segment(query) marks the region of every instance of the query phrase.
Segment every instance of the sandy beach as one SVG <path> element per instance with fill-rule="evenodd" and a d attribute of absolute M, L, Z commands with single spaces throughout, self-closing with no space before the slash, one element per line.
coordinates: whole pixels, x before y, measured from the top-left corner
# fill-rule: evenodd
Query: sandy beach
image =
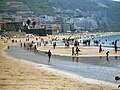
<path fill-rule="evenodd" d="M 31 63 L 28 63 L 22 60 L 11 58 L 10 57 L 5 55 L 3 51 L 8 45 L 13 45 L 10 40 L 8 43 L 4 43 L 4 41 L 0 40 L 0 90 L 120 90 L 117 87 L 117 86 L 110 85 L 101 83 L 102 84 L 89 83 L 82 80 L 76 80 L 75 78 L 69 77 L 63 74 L 64 73 L 59 73 L 55 71 L 49 70 L 49 68 L 45 69 L 44 66 L 40 65 L 35 65 Z M 52 53 L 59 54 L 62 52 L 58 52 L 58 53 L 53 50 Z M 48 47 L 46 50 L 47 52 L 47 50 L 52 47 Z M 58 48 L 55 50 L 60 49 L 59 51 L 61 51 L 61 48 Z M 44 50 L 46 49 L 44 48 L 43 48 Z M 81 51 L 83 51 L 82 48 Z M 94 50 L 99 50 L 97 49 L 96 49 Z M 118 55 L 120 55 L 119 52 Z M 69 50 L 71 50 L 70 48 Z"/>
<path fill-rule="evenodd" d="M 117 53 L 115 53 L 114 49 L 106 48 L 102 48 L 105 50 L 100 53 L 99 52 L 99 47 L 93 47 L 85 46 L 83 47 L 79 47 L 80 51 L 78 56 L 81 57 L 85 57 L 92 56 L 90 57 L 99 56 L 106 56 L 106 52 L 109 51 L 109 56 L 120 56 L 120 51 L 117 51 Z M 72 48 L 70 47 L 71 48 L 59 47 L 56 46 L 56 49 L 53 48 L 53 46 L 49 46 L 49 45 L 45 47 L 44 46 L 38 47 L 38 50 L 46 52 L 49 50 L 51 50 L 52 54 L 56 55 L 67 56 L 72 56 Z M 75 56 L 74 54 L 73 56 Z"/>

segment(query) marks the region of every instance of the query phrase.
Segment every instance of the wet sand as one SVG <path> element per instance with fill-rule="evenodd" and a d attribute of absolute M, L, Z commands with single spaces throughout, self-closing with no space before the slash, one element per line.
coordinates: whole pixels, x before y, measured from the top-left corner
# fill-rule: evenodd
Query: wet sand
<path fill-rule="evenodd" d="M 12 45 L 13 44 L 9 42 L 7 43 L 2 43 L 4 42 L 0 40 L 0 90 L 117 90 L 117 86 L 113 86 L 105 84 L 93 84 L 85 82 L 81 80 L 77 80 L 71 77 L 71 78 L 67 76 L 62 73 L 59 73 L 55 71 L 49 70 L 49 68 L 46 69 L 40 65 L 35 65 L 31 63 L 26 62 L 22 60 L 11 58 L 5 55 L 4 54 L 3 49 L 7 47 L 8 45 Z"/>
<path fill-rule="evenodd" d="M 120 56 L 120 50 L 117 51 L 117 53 L 115 53 L 114 48 L 106 48 L 104 47 L 101 49 L 105 50 L 100 53 L 99 52 L 99 46 L 97 47 L 92 47 L 86 46 L 82 47 L 84 46 L 79 46 L 80 51 L 78 55 L 80 58 L 81 57 L 85 57 L 92 56 L 90 57 L 99 56 L 97 57 L 102 56 L 106 56 L 106 52 L 109 51 L 109 56 Z M 56 46 L 56 49 L 53 48 L 53 46 L 47 45 L 45 48 L 44 46 L 38 47 L 38 50 L 46 52 L 49 50 L 51 50 L 52 54 L 56 55 L 67 56 L 72 56 L 72 51 L 72 47 L 67 48 L 63 47 Z M 73 56 L 77 56 L 77 55 L 73 55 Z"/>

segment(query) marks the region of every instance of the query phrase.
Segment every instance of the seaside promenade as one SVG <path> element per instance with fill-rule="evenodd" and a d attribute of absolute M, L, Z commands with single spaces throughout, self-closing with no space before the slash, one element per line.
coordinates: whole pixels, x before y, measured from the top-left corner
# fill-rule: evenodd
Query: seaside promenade
<path fill-rule="evenodd" d="M 14 44 L 10 42 L 12 41 L 10 40 L 7 41 L 9 42 L 4 43 L 4 41 L 0 39 L 0 74 L 0 90 L 120 90 L 116 87 L 118 86 L 113 86 L 105 84 L 97 84 L 93 83 L 93 84 L 86 82 L 85 82 L 81 80 L 77 80 L 73 78 L 68 77 L 65 75 L 61 73 L 61 74 L 57 72 L 53 71 L 50 71 L 48 67 L 48 69 L 46 69 L 44 67 L 32 64 L 32 63 L 25 62 L 25 61 L 9 57 L 10 56 L 6 56 L 4 52 L 3 53 L 4 48 L 8 48 L 6 47 Z M 55 49 L 56 50 L 60 52 L 53 51 L 51 52 L 54 54 L 59 54 L 66 51 L 67 51 L 65 48 L 63 52 L 63 49 L 60 48 Z M 16 39 L 17 41 L 22 40 L 22 42 L 25 42 L 25 39 L 21 38 L 23 39 L 18 38 L 20 39 Z M 48 48 L 46 49 L 42 47 L 42 49 L 48 51 L 46 50 L 53 48 L 51 47 L 45 46 Z M 31 39 L 31 41 L 35 40 L 35 38 L 33 39 Z M 97 51 L 98 51 L 98 48 L 94 49 Z M 69 52 L 68 54 L 71 55 L 70 51 Z M 119 52 L 118 55 L 120 55 Z M 88 48 L 90 48 L 89 46 Z M 70 50 L 72 49 L 68 49 Z M 104 53 L 103 54 L 104 56 Z"/>

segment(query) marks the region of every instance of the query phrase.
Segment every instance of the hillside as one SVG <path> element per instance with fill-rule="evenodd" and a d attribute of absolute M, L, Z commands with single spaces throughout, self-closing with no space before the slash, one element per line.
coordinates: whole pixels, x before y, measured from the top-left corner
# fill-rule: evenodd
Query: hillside
<path fill-rule="evenodd" d="M 15 1 L 19 1 L 23 2 L 28 5 L 30 9 L 36 13 L 38 16 L 38 14 L 42 14 L 53 15 L 54 11 L 50 5 L 49 6 L 48 0 L 17 0 Z"/>
<path fill-rule="evenodd" d="M 110 29 L 116 31 L 120 31 L 119 29 L 120 27 L 120 2 L 114 2 L 114 4 L 109 4 L 109 7 L 107 11 L 108 19 Z"/>
<path fill-rule="evenodd" d="M 49 0 L 49 2 L 54 3 L 53 6 L 64 9 L 74 9 L 78 8 L 83 11 L 93 10 L 97 10 L 105 8 L 104 6 L 100 6 L 99 4 L 92 0 L 59 0 L 61 1 L 55 0 Z"/>
<path fill-rule="evenodd" d="M 36 15 L 41 14 L 53 15 L 54 14 L 54 10 L 53 9 L 49 4 L 47 0 L 0 0 L 0 11 L 18 11 L 16 10 L 21 11 L 30 10 L 34 11 Z M 12 7 L 9 6 L 11 5 L 7 5 L 9 4 L 5 2 L 14 2 L 16 5 L 16 6 Z M 19 6 L 17 6 L 17 3 L 18 2 L 19 2 Z M 21 2 L 21 6 L 20 4 Z"/>
<path fill-rule="evenodd" d="M 7 2 L 7 0 L 4 1 L 0 1 L 0 12 L 6 12 L 4 11 L 14 13 L 17 11 L 30 11 L 30 9 L 27 4 L 25 4 L 22 2 L 14 2 L 11 0 L 11 2 Z M 6 1 L 6 2 L 5 3 L 5 1 Z"/>
<path fill-rule="evenodd" d="M 34 5 L 31 7 L 34 11 L 39 11 L 43 13 L 43 12 L 47 12 L 51 14 L 51 15 L 56 14 L 52 11 L 54 11 L 52 7 L 59 8 L 63 10 L 69 9 L 72 10 L 79 9 L 84 12 L 87 11 L 85 12 L 90 11 L 105 11 L 107 13 L 108 23 L 108 27 L 109 25 L 108 29 L 112 31 L 119 31 L 120 25 L 120 2 L 114 2 L 111 0 L 34 0 L 34 2 L 38 3 L 34 6 L 38 6 L 40 7 L 35 7 L 33 8 Z M 34 3 L 30 1 L 32 1 L 33 0 L 28 0 L 27 2 L 29 6 L 32 4 Z M 36 8 L 36 10 L 34 9 Z"/>
<path fill-rule="evenodd" d="M 0 0 L 0 2 L 1 4 L 2 3 L 1 5 L 0 3 L 0 9 L 1 11 L 1 8 L 5 8 L 2 10 L 6 10 L 4 9 L 8 7 L 5 4 L 4 6 L 3 2 L 7 2 L 7 1 L 11 2 L 15 1 L 18 2 L 22 2 L 22 5 L 17 8 L 13 8 L 10 10 L 18 10 L 16 9 L 25 10 L 30 10 L 34 11 L 36 15 L 45 15 L 43 14 L 51 15 L 55 15 L 59 13 L 56 13 L 54 9 L 57 8 L 55 9 L 66 10 L 73 10 L 73 12 L 76 8 L 77 9 L 81 10 L 82 13 L 87 12 L 89 13 L 95 11 L 97 12 L 102 11 L 104 13 L 106 13 L 107 20 L 108 22 L 109 30 L 114 31 L 119 31 L 120 25 L 120 2 L 114 2 L 111 0 Z M 101 18 L 100 16 L 99 18 Z"/>

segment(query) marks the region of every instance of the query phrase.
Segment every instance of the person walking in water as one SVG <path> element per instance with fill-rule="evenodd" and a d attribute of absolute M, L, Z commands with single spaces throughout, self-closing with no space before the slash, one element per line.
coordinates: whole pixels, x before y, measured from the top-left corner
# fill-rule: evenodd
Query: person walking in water
<path fill-rule="evenodd" d="M 75 54 L 74 49 L 74 47 L 72 47 L 72 56 Z"/>
<path fill-rule="evenodd" d="M 78 57 L 78 52 L 80 51 L 78 47 L 76 47 L 76 54 Z"/>
<path fill-rule="evenodd" d="M 8 49 L 11 47 L 7 46 Z"/>
<path fill-rule="evenodd" d="M 20 44 L 20 45 L 22 49 L 22 41 Z"/>
<path fill-rule="evenodd" d="M 49 63 L 50 62 L 51 56 L 52 55 L 50 49 L 48 52 Z"/>
<path fill-rule="evenodd" d="M 107 51 L 106 54 L 106 59 L 108 62 L 109 52 L 110 51 Z"/>
<path fill-rule="evenodd" d="M 109 55 L 109 51 L 106 52 L 106 57 L 110 56 Z"/>
<path fill-rule="evenodd" d="M 26 47 L 26 43 L 24 43 L 24 49 Z"/>
<path fill-rule="evenodd" d="M 56 42 L 53 43 L 53 47 L 55 50 L 56 44 Z"/>

